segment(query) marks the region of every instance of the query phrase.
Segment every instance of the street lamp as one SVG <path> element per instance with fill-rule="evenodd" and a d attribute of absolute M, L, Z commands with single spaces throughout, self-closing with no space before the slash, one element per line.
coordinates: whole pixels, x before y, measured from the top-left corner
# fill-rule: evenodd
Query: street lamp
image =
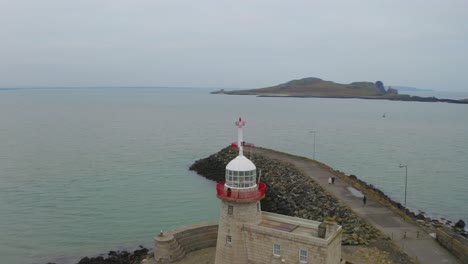
<path fill-rule="evenodd" d="M 310 131 L 310 133 L 313 133 L 313 160 L 315 160 L 315 143 L 316 135 L 316 131 Z"/>
<path fill-rule="evenodd" d="M 405 168 L 405 191 L 404 202 L 404 206 L 406 209 L 407 188 L 407 181 L 408 169 L 407 165 L 403 165 L 401 164 L 400 163 L 399 168 Z"/>

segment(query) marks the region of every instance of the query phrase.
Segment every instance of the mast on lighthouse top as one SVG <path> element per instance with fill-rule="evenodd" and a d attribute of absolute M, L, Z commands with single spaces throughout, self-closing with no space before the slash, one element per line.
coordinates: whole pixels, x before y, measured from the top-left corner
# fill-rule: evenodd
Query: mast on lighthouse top
<path fill-rule="evenodd" d="M 243 148 L 244 144 L 243 139 L 243 128 L 245 125 L 245 120 L 244 122 L 240 116 L 239 119 L 239 120 L 235 122 L 235 123 L 238 128 L 238 140 L 237 145 L 239 149 L 239 156 L 243 156 Z"/>
<path fill-rule="evenodd" d="M 245 126 L 245 122 L 240 118 L 235 123 L 238 129 L 238 137 L 237 146 L 239 149 L 239 155 L 234 159 L 227 164 L 226 169 L 226 186 L 230 188 L 238 189 L 253 188 L 257 186 L 256 179 L 256 166 L 247 158 L 243 154 L 243 148 L 245 144 L 243 140 L 243 127 Z"/>

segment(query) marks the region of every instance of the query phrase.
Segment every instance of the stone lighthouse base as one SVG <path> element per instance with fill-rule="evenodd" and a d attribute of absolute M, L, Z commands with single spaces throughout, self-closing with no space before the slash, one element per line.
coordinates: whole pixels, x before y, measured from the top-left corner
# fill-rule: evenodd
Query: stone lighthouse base
<path fill-rule="evenodd" d="M 341 238 L 342 228 L 333 221 L 320 222 L 270 213 L 262 212 L 262 221 L 258 224 L 243 224 L 242 233 L 247 250 L 248 258 L 247 263 L 269 264 L 274 263 L 299 263 L 299 252 L 307 250 L 307 260 L 302 263 L 338 264 L 343 263 L 341 259 Z M 207 223 L 187 226 L 158 234 L 155 238 L 155 251 L 153 259 L 144 261 L 141 263 L 150 264 L 176 263 L 183 264 L 213 264 L 218 233 L 218 223 Z M 276 254 L 272 249 L 275 244 L 282 246 L 281 251 Z"/>

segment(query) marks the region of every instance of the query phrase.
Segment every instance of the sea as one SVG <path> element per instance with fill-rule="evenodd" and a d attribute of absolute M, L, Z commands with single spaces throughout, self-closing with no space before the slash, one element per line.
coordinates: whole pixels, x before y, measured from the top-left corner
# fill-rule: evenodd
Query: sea
<path fill-rule="evenodd" d="M 407 207 L 416 212 L 422 211 L 429 216 L 455 221 L 468 219 L 468 105 L 352 99 L 281 98 L 217 95 L 210 94 L 216 88 L 178 88 L 113 87 L 107 88 L 75 88 L 71 89 L 41 88 L 0 90 L 0 263 L 18 264 L 75 263 L 83 256 L 96 256 L 112 250 L 135 249 L 140 245 L 152 248 L 152 238 L 161 231 L 199 222 L 217 221 L 220 203 L 215 194 L 215 183 L 188 170 L 193 161 L 209 156 L 237 140 L 237 132 L 234 121 L 241 117 L 246 121 L 244 136 L 246 141 L 264 147 L 316 159 L 348 174 L 353 174 L 382 190 L 396 201 L 404 202 L 406 179 Z M 468 93 L 424 92 L 424 96 L 459 99 L 468 97 Z"/>

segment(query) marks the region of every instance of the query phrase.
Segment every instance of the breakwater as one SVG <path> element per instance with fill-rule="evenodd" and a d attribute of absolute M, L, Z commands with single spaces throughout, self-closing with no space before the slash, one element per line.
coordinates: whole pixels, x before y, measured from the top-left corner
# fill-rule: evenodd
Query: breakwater
<path fill-rule="evenodd" d="M 310 178 L 306 177 L 294 167 L 286 163 L 276 160 L 269 159 L 260 155 L 256 155 L 251 159 L 261 171 L 261 180 L 268 186 L 265 198 L 261 201 L 262 205 L 262 210 L 281 214 L 319 221 L 323 221 L 328 215 L 328 209 L 334 208 L 336 213 L 336 221 L 344 227 L 343 244 L 350 245 L 366 244 L 382 236 L 381 232 L 371 226 L 328 193 Z M 197 161 L 190 168 L 190 169 L 207 178 L 218 182 L 224 180 L 225 174 L 225 165 L 237 155 L 237 151 L 229 147 L 223 149 L 219 152 L 208 157 Z"/>
<path fill-rule="evenodd" d="M 314 220 L 322 222 L 328 215 L 329 209 L 334 209 L 337 223 L 343 226 L 344 230 L 342 240 L 342 245 L 367 245 L 384 235 L 381 232 L 356 215 L 352 211 L 311 179 L 305 176 L 298 170 L 291 165 L 277 160 L 272 160 L 260 155 L 256 155 L 251 159 L 261 171 L 261 179 L 267 186 L 267 191 L 265 197 L 261 202 L 262 210 L 280 214 Z M 237 151 L 229 147 L 213 155 L 195 162 L 190 169 L 211 180 L 220 181 L 224 180 L 225 174 L 225 165 L 237 155 Z"/>
<path fill-rule="evenodd" d="M 454 223 L 448 220 L 443 219 L 431 218 L 425 215 L 424 212 L 420 212 L 416 213 L 406 208 L 400 203 L 393 200 L 380 190 L 371 184 L 369 184 L 359 179 L 354 175 L 347 175 L 339 171 L 333 169 L 321 163 L 318 163 L 323 167 L 328 169 L 332 173 L 341 179 L 346 181 L 355 187 L 363 191 L 374 199 L 379 201 L 380 203 L 385 204 L 395 212 L 408 221 L 416 223 L 423 228 L 426 232 L 435 234 L 437 242 L 444 247 L 455 256 L 464 263 L 468 263 L 468 233 L 465 229 L 465 222 L 461 219 Z"/>
<path fill-rule="evenodd" d="M 455 223 L 449 220 L 445 219 L 431 218 L 421 211 L 417 212 L 412 211 L 405 207 L 399 202 L 395 201 L 375 186 L 360 179 L 355 175 L 348 175 L 338 170 L 333 169 L 324 164 L 317 162 L 323 167 L 328 169 L 332 173 L 341 179 L 346 181 L 358 189 L 362 190 L 368 195 L 379 201 L 380 203 L 388 205 L 393 211 L 407 220 L 416 222 L 423 227 L 430 229 L 444 227 L 451 227 L 455 233 L 463 237 L 468 238 L 468 232 L 464 231 L 465 223 L 461 218 Z"/>
<path fill-rule="evenodd" d="M 348 207 L 325 190 L 311 178 L 306 176 L 294 166 L 286 162 L 270 158 L 263 155 L 255 154 L 251 159 L 256 165 L 261 181 L 267 185 L 267 191 L 265 197 L 261 202 L 262 210 L 275 213 L 319 221 L 323 221 L 329 214 L 330 209 L 335 211 L 336 220 L 343 228 L 342 245 L 362 246 L 376 248 L 395 263 L 414 263 L 412 259 L 396 245 L 390 241 L 390 238 L 353 212 Z M 237 150 L 228 147 L 206 158 L 198 160 L 189 168 L 207 178 L 218 182 L 225 179 L 225 165 L 237 155 Z"/>

